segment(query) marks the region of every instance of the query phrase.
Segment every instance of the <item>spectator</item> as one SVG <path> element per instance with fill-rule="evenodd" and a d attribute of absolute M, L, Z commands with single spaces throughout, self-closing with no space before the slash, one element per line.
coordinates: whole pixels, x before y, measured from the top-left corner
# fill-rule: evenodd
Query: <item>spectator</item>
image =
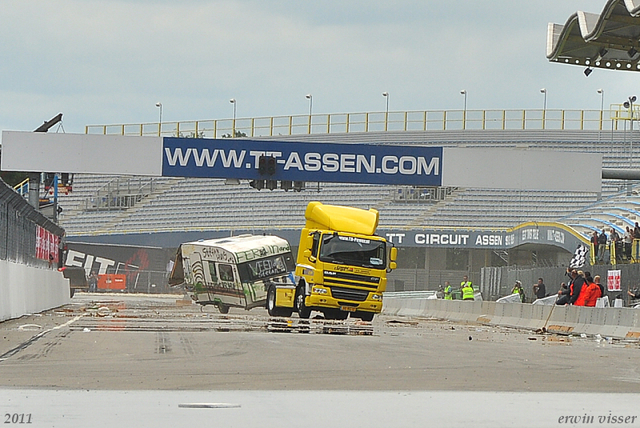
<path fill-rule="evenodd" d="M 89 285 L 89 292 L 96 292 L 97 290 L 98 275 L 97 275 L 96 271 L 92 271 L 88 279 Z"/>
<path fill-rule="evenodd" d="M 544 283 L 543 278 L 538 278 L 538 283 L 533 286 L 533 290 L 535 295 L 537 299 L 541 299 L 545 297 L 546 297 L 546 287 Z"/>
<path fill-rule="evenodd" d="M 587 301 L 588 303 L 593 291 L 594 287 L 599 290 L 599 289 L 595 284 L 590 274 L 586 274 L 581 277 L 585 279 L 579 293 L 578 297 L 573 304 L 576 306 L 587 306 Z M 593 302 L 593 306 L 595 306 L 595 299 Z"/>
<path fill-rule="evenodd" d="M 621 246 L 621 242 L 619 234 L 618 234 L 614 228 L 611 228 L 610 231 L 609 239 L 610 241 L 609 245 L 610 251 L 614 251 L 615 256 L 615 260 L 618 261 L 620 260 Z"/>
<path fill-rule="evenodd" d="M 570 292 L 570 298 L 569 300 L 570 304 L 575 305 L 579 298 L 585 283 L 584 272 L 580 271 L 577 271 L 572 283 L 570 287 L 569 286 Z M 582 303 L 582 301 L 579 302 Z M 573 271 L 572 274 L 573 276 Z"/>
<path fill-rule="evenodd" d="M 453 292 L 452 287 L 448 281 L 445 282 L 444 293 L 444 299 L 447 300 L 453 300 Z"/>
<path fill-rule="evenodd" d="M 601 292 L 601 296 L 599 297 L 604 297 L 605 295 L 605 289 L 603 285 L 601 283 L 601 278 L 598 274 L 594 277 L 594 281 L 595 283 L 599 288 Z"/>
<path fill-rule="evenodd" d="M 640 299 L 640 292 L 638 289 L 634 289 L 633 291 L 628 290 L 628 295 L 633 299 Z"/>
<path fill-rule="evenodd" d="M 607 236 L 604 229 L 603 229 L 601 233 L 598 237 L 598 261 L 603 262 L 605 257 L 607 242 Z"/>
<path fill-rule="evenodd" d="M 629 226 L 627 226 L 623 238 L 623 253 L 624 257 L 627 261 L 631 259 L 631 252 L 633 237 L 633 233 Z"/>
<path fill-rule="evenodd" d="M 436 292 L 436 298 L 439 299 L 444 299 L 445 293 L 444 294 L 444 289 L 442 285 L 440 285 L 439 284 L 438 289 Z"/>
<path fill-rule="evenodd" d="M 591 307 L 595 307 L 597 302 L 598 298 L 602 297 L 601 287 L 595 282 L 595 278 L 591 279 L 589 276 L 586 280 L 590 283 L 586 290 L 585 306 Z"/>
<path fill-rule="evenodd" d="M 598 239 L 598 232 L 596 231 L 594 231 L 592 236 L 591 239 L 591 243 L 593 247 L 594 255 L 594 260 L 597 261 L 598 259 L 598 248 L 599 244 Z"/>
<path fill-rule="evenodd" d="M 636 239 L 640 239 L 640 226 L 637 221 L 635 224 L 633 232 L 633 238 Z"/>
<path fill-rule="evenodd" d="M 569 290 L 566 284 L 567 283 L 562 282 L 560 290 L 558 292 L 558 297 L 556 301 L 557 306 L 558 305 L 565 305 L 569 303 Z"/>
<path fill-rule="evenodd" d="M 463 281 L 461 284 L 462 300 L 469 300 L 471 301 L 475 300 L 474 294 L 474 290 L 470 281 Z"/>
<path fill-rule="evenodd" d="M 516 293 L 520 295 L 520 299 L 523 304 L 525 301 L 525 295 L 524 290 L 522 287 L 521 281 L 517 280 L 512 290 L 512 294 L 516 294 Z"/>

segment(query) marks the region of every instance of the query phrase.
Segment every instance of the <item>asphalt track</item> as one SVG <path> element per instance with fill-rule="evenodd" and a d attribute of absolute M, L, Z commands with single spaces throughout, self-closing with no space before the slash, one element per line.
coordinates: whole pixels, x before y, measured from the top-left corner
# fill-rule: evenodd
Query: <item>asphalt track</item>
<path fill-rule="evenodd" d="M 198 398 L 214 404 L 242 403 L 244 409 L 284 397 L 291 402 L 303 400 L 298 409 L 313 407 L 314 399 L 340 402 L 350 397 L 371 417 L 382 402 L 389 403 L 399 400 L 408 405 L 428 399 L 433 406 L 429 413 L 445 426 L 463 426 L 470 421 L 479 426 L 519 426 L 528 413 L 498 411 L 488 404 L 475 410 L 476 416 L 446 412 L 448 399 L 472 394 L 476 407 L 490 395 L 495 406 L 505 399 L 511 403 L 548 402 L 552 412 L 535 426 L 557 426 L 565 408 L 558 405 L 568 399 L 599 404 L 577 409 L 595 417 L 615 409 L 622 412 L 631 401 L 637 404 L 640 381 L 640 342 L 539 334 L 533 332 L 420 318 L 377 317 L 372 324 L 349 320 L 346 325 L 316 320 L 304 325 L 295 317 L 289 321 L 271 319 L 264 310 L 233 310 L 227 315 L 220 315 L 215 308 L 186 304 L 177 296 L 80 294 L 65 307 L 0 323 L 0 406 L 5 418 L 33 411 L 33 397 L 42 395 L 50 406 L 57 402 L 110 403 L 120 409 L 120 415 L 145 415 L 143 410 L 132 402 L 145 403 L 147 411 L 167 399 L 173 404 L 174 413 L 164 419 L 166 423 L 180 421 L 187 410 L 177 404 L 203 404 Z M 395 406 L 403 426 L 423 426 L 424 412 Z M 269 421 L 248 418 L 241 426 L 278 426 L 296 413 L 276 411 Z M 53 407 L 38 419 L 70 416 L 75 410 L 77 424 L 59 426 L 83 426 L 89 410 L 72 407 L 60 416 Z M 334 417 L 342 418 L 341 407 L 347 416 L 354 408 L 336 403 Z M 324 426 L 333 420 L 318 416 L 306 426 Z M 352 426 L 376 426 L 382 415 L 371 423 L 348 423 Z M 581 393 L 598 393 L 597 399 L 585 400 Z M 212 415 L 197 408 L 190 414 Z M 225 418 L 235 413 L 230 407 L 224 411 Z M 635 411 L 624 413 L 631 418 Z M 140 419 L 135 424 L 146 426 Z M 632 425 L 640 425 L 636 417 Z"/>

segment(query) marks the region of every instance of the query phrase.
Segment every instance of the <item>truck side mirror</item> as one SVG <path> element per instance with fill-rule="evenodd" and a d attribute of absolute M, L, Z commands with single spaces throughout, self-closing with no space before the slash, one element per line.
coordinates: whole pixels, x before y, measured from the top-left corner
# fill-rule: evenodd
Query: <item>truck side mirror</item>
<path fill-rule="evenodd" d="M 312 256 L 311 250 L 309 249 L 305 249 L 303 253 L 303 256 L 312 262 L 315 262 L 316 260 L 316 258 Z"/>
<path fill-rule="evenodd" d="M 312 233 L 305 238 L 305 247 L 310 250 L 313 246 L 314 236 Z"/>
<path fill-rule="evenodd" d="M 390 251 L 390 258 L 391 262 L 395 262 L 397 259 L 397 255 L 398 251 L 396 247 L 392 247 Z M 394 269 L 395 269 L 395 267 L 391 268 Z"/>
<path fill-rule="evenodd" d="M 393 270 L 397 268 L 397 263 L 393 261 L 389 263 L 389 270 Z"/>

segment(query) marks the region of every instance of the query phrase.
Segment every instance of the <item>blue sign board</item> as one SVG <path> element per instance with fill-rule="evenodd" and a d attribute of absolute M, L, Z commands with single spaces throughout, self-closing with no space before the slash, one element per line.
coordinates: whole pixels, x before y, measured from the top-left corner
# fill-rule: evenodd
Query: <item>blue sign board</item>
<path fill-rule="evenodd" d="M 345 144 L 261 141 L 241 139 L 212 139 L 172 138 L 164 137 L 162 176 L 225 178 L 304 181 L 366 183 L 371 184 L 392 184 L 434 186 L 442 185 L 442 147 L 403 146 L 364 144 Z M 271 171 L 260 167 L 260 157 L 275 158 L 275 167 Z"/>

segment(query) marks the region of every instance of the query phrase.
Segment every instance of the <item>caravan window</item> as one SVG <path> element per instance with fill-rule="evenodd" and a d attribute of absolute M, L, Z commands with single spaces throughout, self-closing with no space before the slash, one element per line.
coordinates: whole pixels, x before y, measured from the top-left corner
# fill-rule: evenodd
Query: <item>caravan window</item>
<path fill-rule="evenodd" d="M 223 264 L 219 264 L 218 266 L 218 270 L 221 282 L 222 281 L 228 281 L 233 282 L 234 280 L 233 268 L 231 265 Z"/>
<path fill-rule="evenodd" d="M 215 267 L 215 262 L 211 261 L 208 261 L 209 270 L 210 278 L 211 282 L 217 282 L 218 280 Z"/>
<path fill-rule="evenodd" d="M 243 282 L 252 282 L 272 277 L 285 275 L 294 270 L 295 266 L 291 253 L 286 253 L 239 264 L 238 268 L 240 276 Z"/>

